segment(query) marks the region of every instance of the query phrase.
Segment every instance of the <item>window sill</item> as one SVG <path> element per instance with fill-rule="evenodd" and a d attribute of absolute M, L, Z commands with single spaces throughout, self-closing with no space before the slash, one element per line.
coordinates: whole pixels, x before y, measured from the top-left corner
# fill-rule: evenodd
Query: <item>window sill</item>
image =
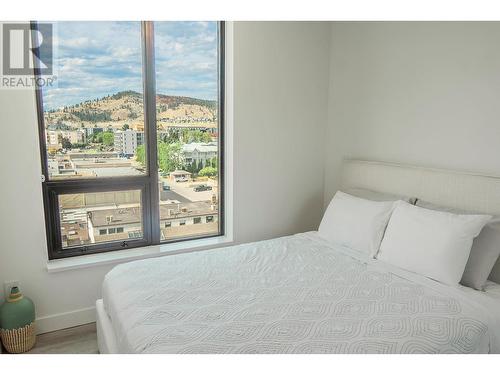
<path fill-rule="evenodd" d="M 232 243 L 232 239 L 229 235 L 210 238 L 193 240 L 138 248 L 127 250 L 120 250 L 98 254 L 86 255 L 64 259 L 52 260 L 47 261 L 47 269 L 48 273 L 53 273 L 99 266 L 103 265 L 121 263 L 129 261 L 154 257 L 211 249 L 218 245 L 227 245 Z"/>

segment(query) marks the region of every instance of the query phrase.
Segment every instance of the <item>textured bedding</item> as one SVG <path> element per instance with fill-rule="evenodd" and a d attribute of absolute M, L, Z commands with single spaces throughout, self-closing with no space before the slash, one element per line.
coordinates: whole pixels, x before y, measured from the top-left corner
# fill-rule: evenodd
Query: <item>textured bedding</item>
<path fill-rule="evenodd" d="M 292 236 L 220 249 L 137 261 L 117 266 L 106 276 L 103 287 L 104 306 L 111 320 L 120 353 L 478 353 L 499 352 L 500 316 L 500 300 L 468 288 L 450 287 L 375 260 L 364 259 L 349 249 L 333 246 L 320 238 L 315 231 Z"/>

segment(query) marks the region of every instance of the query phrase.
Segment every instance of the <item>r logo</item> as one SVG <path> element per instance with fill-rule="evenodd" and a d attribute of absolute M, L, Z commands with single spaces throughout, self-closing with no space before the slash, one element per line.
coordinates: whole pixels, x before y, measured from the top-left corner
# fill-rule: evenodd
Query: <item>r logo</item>
<path fill-rule="evenodd" d="M 39 75 L 51 75 L 53 62 L 52 39 L 53 35 L 52 24 L 46 23 L 38 23 L 36 26 L 28 23 L 7 23 L 3 25 L 3 61 L 2 59 L 3 67 L 2 71 L 3 75 L 33 75 L 33 69 L 37 67 Z"/>

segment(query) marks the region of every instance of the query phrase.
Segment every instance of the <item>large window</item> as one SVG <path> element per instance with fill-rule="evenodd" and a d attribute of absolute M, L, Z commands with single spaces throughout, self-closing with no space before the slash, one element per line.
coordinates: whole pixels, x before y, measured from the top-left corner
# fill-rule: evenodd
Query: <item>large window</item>
<path fill-rule="evenodd" d="M 218 236 L 224 233 L 223 145 L 224 133 L 223 105 L 224 101 L 224 26 L 222 22 L 56 22 L 54 26 L 54 61 L 58 85 L 37 88 L 37 98 L 43 177 L 43 186 L 49 255 L 50 259 L 205 237 Z"/>

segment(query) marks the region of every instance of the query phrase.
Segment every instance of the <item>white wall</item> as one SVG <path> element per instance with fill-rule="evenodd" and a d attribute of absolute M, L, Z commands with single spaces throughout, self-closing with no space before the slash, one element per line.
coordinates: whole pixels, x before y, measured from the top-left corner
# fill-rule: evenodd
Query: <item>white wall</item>
<path fill-rule="evenodd" d="M 234 214 L 234 233 L 236 242 L 258 240 L 317 228 L 320 219 L 323 196 L 323 134 L 326 122 L 327 102 L 330 26 L 325 23 L 236 23 L 234 29 Z M 100 295 L 100 287 L 104 276 L 112 266 L 108 265 L 48 274 L 46 268 L 47 257 L 40 178 L 40 160 L 38 145 L 34 95 L 30 90 L 0 90 L 0 125 L 2 129 L 0 144 L 1 176 L 0 193 L 2 205 L 0 215 L 0 283 L 6 280 L 20 280 L 23 292 L 35 301 L 38 319 L 46 331 L 91 321 L 94 316 L 94 302 Z"/>
<path fill-rule="evenodd" d="M 242 22 L 235 27 L 234 57 L 235 81 L 235 143 L 234 147 L 235 169 L 235 233 L 238 241 L 252 241 L 305 230 L 317 229 L 322 214 L 324 141 L 328 83 L 329 37 L 330 27 L 329 23 L 283 22 Z"/>
<path fill-rule="evenodd" d="M 334 22 L 332 28 L 330 69 L 329 110 L 326 149 L 325 182 L 325 203 L 329 201 L 339 185 L 339 166 L 343 157 L 349 157 L 401 162 L 426 166 L 478 171 L 500 174 L 500 22 Z"/>

